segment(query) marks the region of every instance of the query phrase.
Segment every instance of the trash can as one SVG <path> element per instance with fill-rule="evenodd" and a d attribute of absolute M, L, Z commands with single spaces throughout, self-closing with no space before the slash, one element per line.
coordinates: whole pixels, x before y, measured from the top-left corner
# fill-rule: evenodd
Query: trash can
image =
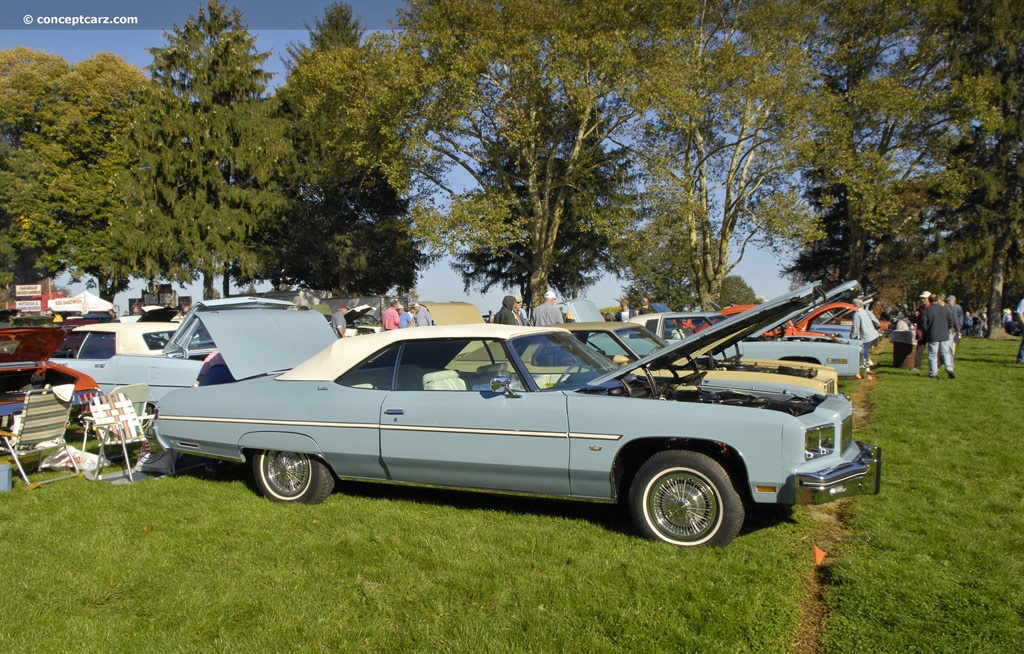
<path fill-rule="evenodd" d="M 914 359 L 912 355 L 914 350 L 915 330 L 895 330 L 890 333 L 889 337 L 893 347 L 893 366 L 897 368 L 913 367 Z"/>
<path fill-rule="evenodd" d="M 10 464 L 4 463 L 0 463 L 0 492 L 12 491 L 12 469 Z"/>

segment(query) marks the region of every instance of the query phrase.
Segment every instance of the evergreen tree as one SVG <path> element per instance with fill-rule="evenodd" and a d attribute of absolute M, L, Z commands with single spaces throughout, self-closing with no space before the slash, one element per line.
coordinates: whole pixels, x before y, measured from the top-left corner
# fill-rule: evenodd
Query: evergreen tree
<path fill-rule="evenodd" d="M 950 136 L 952 95 L 934 20 L 937 3 L 908 3 L 897 0 L 845 0 L 816 6 L 821 19 L 811 50 L 820 90 L 814 120 L 815 144 L 805 176 L 808 185 L 805 194 L 821 218 L 824 237 L 805 249 L 787 272 L 800 281 L 822 280 L 834 283 L 857 278 L 865 288 L 897 292 L 908 272 L 900 263 L 920 264 L 924 252 L 936 253 L 938 235 L 933 219 L 938 198 L 953 185 L 943 171 L 941 157 Z"/>
<path fill-rule="evenodd" d="M 119 230 L 119 244 L 148 278 L 166 277 L 186 284 L 202 276 L 204 298 L 214 296 L 213 277 L 223 275 L 223 295 L 229 294 L 230 274 L 247 279 L 257 267 L 258 257 L 254 237 L 284 219 L 286 203 L 276 189 L 275 175 L 290 151 L 283 121 L 274 115 L 274 103 L 264 96 L 270 76 L 261 66 L 270 53 L 259 53 L 239 13 L 214 0 L 206 8 L 167 35 L 167 47 L 149 49 L 155 60 L 150 69 L 155 86 L 144 109 L 138 113 L 132 139 L 140 160 L 123 187 L 129 200 L 129 216 Z"/>

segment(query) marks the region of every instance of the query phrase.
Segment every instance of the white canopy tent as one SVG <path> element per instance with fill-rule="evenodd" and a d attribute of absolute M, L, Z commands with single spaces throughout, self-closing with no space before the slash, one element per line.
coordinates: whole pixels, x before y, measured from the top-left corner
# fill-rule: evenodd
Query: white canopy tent
<path fill-rule="evenodd" d="M 58 312 L 78 312 L 84 314 L 92 312 L 99 312 L 111 310 L 114 304 L 84 290 L 81 294 L 67 298 L 50 299 L 49 304 L 50 310 Z"/>

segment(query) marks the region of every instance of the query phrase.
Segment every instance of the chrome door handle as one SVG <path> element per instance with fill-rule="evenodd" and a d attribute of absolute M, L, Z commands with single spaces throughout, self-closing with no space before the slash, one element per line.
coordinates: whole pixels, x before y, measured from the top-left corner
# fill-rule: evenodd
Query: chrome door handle
<path fill-rule="evenodd" d="M 400 408 L 396 408 L 394 409 L 385 409 L 384 412 L 385 415 L 404 415 L 404 410 Z"/>

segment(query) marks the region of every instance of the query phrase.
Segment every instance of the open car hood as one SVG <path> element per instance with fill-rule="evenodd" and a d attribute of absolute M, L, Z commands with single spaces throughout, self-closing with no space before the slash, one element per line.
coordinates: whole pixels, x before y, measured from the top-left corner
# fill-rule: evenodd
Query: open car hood
<path fill-rule="evenodd" d="M 367 304 L 363 304 L 350 309 L 343 315 L 347 323 L 351 322 L 368 314 L 374 311 L 374 307 Z"/>
<path fill-rule="evenodd" d="M 179 309 L 170 307 L 157 307 L 145 311 L 138 319 L 137 322 L 170 322 L 178 315 Z"/>
<path fill-rule="evenodd" d="M 324 315 L 317 311 L 246 309 L 233 309 L 224 311 L 208 310 L 196 314 L 209 333 L 234 377 L 239 380 L 266 373 L 288 370 L 316 354 L 338 339 Z"/>
<path fill-rule="evenodd" d="M 603 322 L 605 319 L 599 308 L 591 301 L 587 299 L 575 299 L 565 301 L 561 304 L 564 306 L 566 314 L 572 314 L 573 318 L 576 322 Z"/>
<path fill-rule="evenodd" d="M 821 290 L 819 283 L 810 284 L 765 303 L 721 321 L 706 329 L 669 345 L 615 371 L 593 380 L 589 384 L 597 386 L 622 377 L 642 367 L 654 370 L 676 364 L 681 360 L 716 354 L 751 336 L 757 335 L 804 313 L 817 304 L 822 304 L 856 291 L 860 287 L 857 281 L 844 283 L 826 293 Z"/>
<path fill-rule="evenodd" d="M 47 360 L 58 350 L 67 335 L 61 327 L 40 326 L 36 327 L 4 328 L 0 329 L 0 364 L 5 364 L 19 362 L 39 362 Z"/>

